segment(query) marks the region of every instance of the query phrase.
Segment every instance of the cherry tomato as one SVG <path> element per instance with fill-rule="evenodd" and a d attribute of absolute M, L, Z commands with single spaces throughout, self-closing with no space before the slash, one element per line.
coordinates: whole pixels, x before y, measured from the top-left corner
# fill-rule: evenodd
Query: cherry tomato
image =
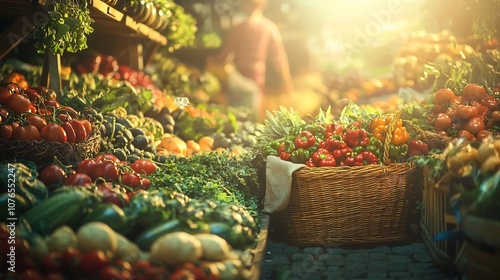
<path fill-rule="evenodd" d="M 65 181 L 66 177 L 66 172 L 58 165 L 53 164 L 45 167 L 41 172 L 38 177 L 46 186 L 59 185 L 63 183 Z"/>
<path fill-rule="evenodd" d="M 5 125 L 0 125 L 0 138 L 7 139 L 7 140 L 11 139 L 13 130 L 13 128 L 12 126 L 8 124 L 3 124 Z"/>
<path fill-rule="evenodd" d="M 497 110 L 498 108 L 498 102 L 496 98 L 494 96 L 490 95 L 486 95 L 483 99 L 479 101 L 480 104 L 484 106 L 488 107 L 488 109 L 493 110 Z"/>
<path fill-rule="evenodd" d="M 25 96 L 21 94 L 17 93 L 14 93 L 4 101 L 3 105 L 17 114 L 21 114 L 26 112 L 30 112 L 31 103 L 29 99 Z"/>
<path fill-rule="evenodd" d="M 439 113 L 436 117 L 434 124 L 435 130 L 438 131 L 444 131 L 448 129 L 451 126 L 452 122 L 451 118 L 447 115 L 443 113 Z"/>
<path fill-rule="evenodd" d="M 93 250 L 95 251 L 91 251 L 84 253 L 83 253 L 80 264 L 80 269 L 85 272 L 90 274 L 94 274 L 99 272 L 102 269 L 109 265 L 109 260 L 104 252 L 100 250 Z"/>
<path fill-rule="evenodd" d="M 125 271 L 132 272 L 132 266 L 130 262 L 125 261 L 121 259 L 116 259 L 112 261 L 111 265 L 116 268 L 120 271 Z"/>
<path fill-rule="evenodd" d="M 433 99 L 433 103 L 437 105 L 441 105 L 445 103 L 449 103 L 454 101 L 456 99 L 456 95 L 455 94 L 451 89 L 447 88 L 442 88 L 444 89 L 439 89 L 435 94 Z"/>
<path fill-rule="evenodd" d="M 6 87 L 0 86 L 0 104 L 4 104 L 5 100 L 7 100 L 12 94 L 12 92 L 8 89 Z"/>
<path fill-rule="evenodd" d="M 134 162 L 131 167 L 134 171 L 140 174 L 144 174 L 149 175 L 156 171 L 156 165 L 150 160 L 143 159 L 139 159 Z"/>
<path fill-rule="evenodd" d="M 61 113 L 57 115 L 56 118 L 60 120 L 62 122 L 66 122 L 70 119 L 67 114 L 65 114 Z"/>
<path fill-rule="evenodd" d="M 89 175 L 82 173 L 77 173 L 70 175 L 64 182 L 65 185 L 76 186 L 90 186 L 92 183 L 92 179 Z"/>
<path fill-rule="evenodd" d="M 475 118 L 471 118 L 465 127 L 465 131 L 466 130 L 472 134 L 476 136 L 479 132 L 480 131 L 485 129 L 485 124 L 482 118 L 478 117 L 473 117 Z"/>
<path fill-rule="evenodd" d="M 76 171 L 80 173 L 84 173 L 88 175 L 94 174 L 93 173 L 98 165 L 98 163 L 93 159 L 85 159 L 80 162 L 79 162 L 77 166 Z"/>
<path fill-rule="evenodd" d="M 27 115 L 25 118 L 28 122 L 36 127 L 40 132 L 47 124 L 47 123 L 44 118 L 43 118 L 39 115 Z"/>
<path fill-rule="evenodd" d="M 77 120 L 71 120 L 70 123 L 72 125 L 76 135 L 75 142 L 76 143 L 80 143 L 84 141 L 87 137 L 87 134 L 85 128 L 83 124 Z"/>
<path fill-rule="evenodd" d="M 67 137 L 67 142 L 70 143 L 75 143 L 76 139 L 76 133 L 73 127 L 70 122 L 63 122 L 61 126 L 63 126 L 62 127 L 66 133 Z"/>
<path fill-rule="evenodd" d="M 41 131 L 41 137 L 49 141 L 58 142 L 62 143 L 67 141 L 67 135 L 64 129 L 61 125 L 54 123 L 48 123 Z"/>
<path fill-rule="evenodd" d="M 218 269 L 215 264 L 208 262 L 201 262 L 195 265 L 194 264 L 194 269 L 192 271 L 194 272 L 196 279 L 216 280 L 220 279 L 220 274 Z"/>
<path fill-rule="evenodd" d="M 133 173 L 125 173 L 121 175 L 121 182 L 125 185 L 134 188 L 141 186 L 141 178 L 137 175 Z"/>
<path fill-rule="evenodd" d="M 132 273 L 132 274 L 140 277 L 141 276 L 145 276 L 148 271 L 149 270 L 154 267 L 151 263 L 150 261 L 143 259 L 139 259 L 133 264 Z"/>
<path fill-rule="evenodd" d="M 26 140 L 31 141 L 40 140 L 41 136 L 39 130 L 33 125 L 29 124 L 25 126 L 23 126 L 13 127 L 11 139 L 14 140 Z"/>
<path fill-rule="evenodd" d="M 178 280 L 193 279 L 197 279 L 192 271 L 188 269 L 184 268 L 180 267 L 182 268 L 178 268 L 171 274 L 169 279 L 172 280 Z"/>

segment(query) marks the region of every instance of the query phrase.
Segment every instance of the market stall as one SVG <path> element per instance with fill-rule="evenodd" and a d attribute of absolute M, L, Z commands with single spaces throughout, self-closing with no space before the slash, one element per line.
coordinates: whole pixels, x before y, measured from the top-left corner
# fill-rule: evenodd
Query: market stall
<path fill-rule="evenodd" d="M 228 82 L 206 60 L 218 52 L 228 29 L 239 16 L 232 1 L 117 0 L 27 1 L 0 1 L 0 154 L 0 279 L 260 279 L 267 254 L 268 231 L 278 232 L 288 246 L 304 248 L 378 245 L 422 241 L 437 265 L 450 268 L 468 279 L 494 279 L 498 274 L 498 235 L 500 148 L 498 137 L 500 122 L 499 46 L 493 17 L 474 18 L 475 29 L 461 34 L 454 28 L 429 28 L 407 18 L 419 4 L 409 0 L 399 5 L 373 6 L 353 24 L 333 31 L 328 28 L 353 19 L 341 16 L 325 22 L 324 1 L 276 1 L 269 5 L 269 15 L 280 27 L 294 77 L 295 91 L 286 95 L 278 89 L 272 69 L 268 74 L 266 119 L 259 121 L 250 106 L 229 106 L 225 92 Z M 310 15 L 314 20 L 304 25 L 299 15 Z M 388 15 L 393 21 L 379 24 L 380 15 Z M 338 4 L 339 11 L 352 11 L 349 4 Z M 370 36 L 375 21 L 377 36 Z"/>

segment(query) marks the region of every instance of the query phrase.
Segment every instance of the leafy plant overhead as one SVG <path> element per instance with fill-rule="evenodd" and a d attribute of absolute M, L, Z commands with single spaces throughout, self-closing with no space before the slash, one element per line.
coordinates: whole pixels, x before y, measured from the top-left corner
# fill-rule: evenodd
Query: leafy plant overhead
<path fill-rule="evenodd" d="M 34 32 L 35 43 L 35 47 L 38 53 L 45 53 L 47 50 L 54 54 L 62 55 L 65 51 L 72 52 L 80 51 L 87 48 L 87 35 L 91 34 L 94 30 L 91 25 L 94 21 L 90 16 L 90 12 L 86 5 L 86 1 L 70 0 L 55 0 L 53 10 L 48 12 L 48 16 L 37 25 Z"/>

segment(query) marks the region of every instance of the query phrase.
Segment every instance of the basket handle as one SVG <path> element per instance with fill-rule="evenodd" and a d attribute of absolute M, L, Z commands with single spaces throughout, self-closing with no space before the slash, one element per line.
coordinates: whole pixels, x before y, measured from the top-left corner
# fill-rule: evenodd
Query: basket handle
<path fill-rule="evenodd" d="M 388 125 L 384 141 L 384 150 L 382 162 L 383 164 L 387 165 L 391 163 L 390 158 L 389 151 L 390 145 L 393 135 L 393 133 L 397 123 L 400 119 L 402 112 L 400 109 L 399 111 L 395 113 L 391 120 L 391 121 Z"/>

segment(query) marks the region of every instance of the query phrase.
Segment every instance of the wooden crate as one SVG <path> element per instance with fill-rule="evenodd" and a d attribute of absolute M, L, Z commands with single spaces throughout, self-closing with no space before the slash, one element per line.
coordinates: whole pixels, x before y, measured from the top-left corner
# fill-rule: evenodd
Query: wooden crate
<path fill-rule="evenodd" d="M 458 226 L 456 217 L 449 204 L 450 196 L 441 192 L 434 187 L 435 183 L 429 176 L 430 170 L 426 166 L 423 171 L 423 193 L 422 197 L 424 205 L 420 222 L 420 234 L 430 253 L 436 264 L 446 267 L 451 266 L 462 245 L 463 241 L 455 239 L 447 239 L 436 241 L 434 240 L 435 236 L 444 232 L 450 232 L 456 230 Z"/>

